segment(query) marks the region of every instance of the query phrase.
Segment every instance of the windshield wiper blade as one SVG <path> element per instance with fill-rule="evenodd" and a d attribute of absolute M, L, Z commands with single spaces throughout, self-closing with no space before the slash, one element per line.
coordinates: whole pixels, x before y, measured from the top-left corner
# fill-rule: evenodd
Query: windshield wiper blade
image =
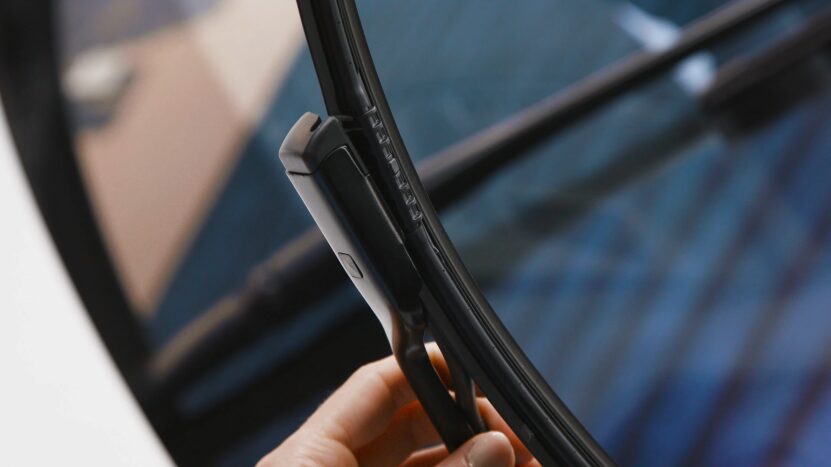
<path fill-rule="evenodd" d="M 475 387 L 479 387 L 530 451 L 545 465 L 592 466 L 614 465 L 609 457 L 545 382 L 498 318 L 464 266 L 442 226 L 404 146 L 379 81 L 352 0 L 298 0 L 298 6 L 329 116 L 324 122 L 310 113 L 302 117 L 287 136 L 279 154 L 289 177 L 350 278 L 384 326 L 394 355 L 448 449 L 454 449 L 474 434 L 485 429 L 475 405 Z M 455 402 L 432 368 L 424 350 L 424 332 L 429 327 L 450 367 L 456 392 Z"/>

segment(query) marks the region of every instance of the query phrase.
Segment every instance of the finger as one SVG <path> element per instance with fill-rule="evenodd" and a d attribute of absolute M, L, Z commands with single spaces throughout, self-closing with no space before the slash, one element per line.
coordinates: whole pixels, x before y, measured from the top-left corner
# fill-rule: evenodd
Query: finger
<path fill-rule="evenodd" d="M 445 387 L 452 388 L 452 380 L 448 366 L 438 346 L 435 342 L 431 342 L 424 344 L 433 367 L 442 381 Z"/>
<path fill-rule="evenodd" d="M 441 442 L 440 438 L 423 408 L 418 402 L 413 402 L 398 412 L 395 416 L 385 432 L 367 445 L 360 449 L 357 455 L 361 465 L 397 465 L 409 455 L 415 451 Z M 490 402 L 485 399 L 481 398 L 477 400 L 480 412 L 491 430 L 503 432 L 508 438 L 513 448 L 519 464 L 523 464 L 533 460 L 533 456 L 525 447 L 513 431 L 496 411 Z"/>
<path fill-rule="evenodd" d="M 399 467 L 434 467 L 448 456 L 448 452 L 445 446 L 443 445 L 423 449 L 412 454 Z M 535 459 L 523 463 L 517 457 L 516 462 L 517 467 L 542 467 L 540 463 Z"/>
<path fill-rule="evenodd" d="M 416 399 L 415 395 L 393 356 L 366 365 L 357 370 L 341 387 L 332 394 L 304 424 L 304 428 L 334 440 L 353 450 L 362 447 L 384 432 L 398 410 Z M 449 373 L 440 352 L 435 344 L 427 344 L 427 351 L 440 377 L 445 381 L 449 380 Z"/>
<path fill-rule="evenodd" d="M 363 446 L 382 433 L 393 417 L 397 410 L 415 399 L 415 395 L 403 376 L 394 358 L 390 357 L 363 366 L 353 373 L 348 380 L 327 399 L 304 424 L 304 428 L 336 441 L 353 450 Z"/>
<path fill-rule="evenodd" d="M 398 465 L 408 457 L 413 452 L 429 446 L 433 446 L 441 442 L 440 438 L 420 403 L 414 401 L 398 411 L 386 431 L 367 445 L 361 448 L 356 452 L 356 456 L 361 466 L 381 466 Z"/>
<path fill-rule="evenodd" d="M 351 450 L 339 442 L 320 436 L 316 433 L 307 433 L 302 428 L 294 433 L 281 444 L 258 462 L 256 467 L 276 467 L 290 465 L 304 465 L 350 467 L 358 467 L 359 465 Z"/>
<path fill-rule="evenodd" d="M 494 431 L 477 435 L 463 445 L 438 464 L 437 467 L 477 467 L 481 466 L 496 467 L 513 467 L 515 463 L 514 451 L 508 438 L 504 433 Z"/>
<path fill-rule="evenodd" d="M 444 445 L 423 449 L 412 454 L 402 463 L 400 467 L 434 467 L 443 460 L 448 457 L 449 453 Z"/>
<path fill-rule="evenodd" d="M 498 413 L 491 403 L 486 398 L 477 398 L 477 404 L 480 412 L 487 426 L 490 430 L 502 432 L 507 436 L 514 450 L 517 459 L 517 463 L 522 464 L 533 460 L 533 456 L 510 427 Z"/>

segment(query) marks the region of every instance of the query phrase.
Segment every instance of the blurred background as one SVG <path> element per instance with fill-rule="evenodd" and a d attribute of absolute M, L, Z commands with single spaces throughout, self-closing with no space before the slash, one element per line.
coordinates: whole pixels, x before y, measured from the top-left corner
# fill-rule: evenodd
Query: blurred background
<path fill-rule="evenodd" d="M 675 67 L 552 134 L 547 143 L 520 155 L 464 194 L 442 204 L 441 217 L 465 261 L 504 322 L 546 380 L 621 465 L 819 465 L 831 455 L 831 316 L 828 312 L 831 272 L 831 111 L 828 1 L 792 1 L 745 29 L 693 55 Z M 291 0 L 59 0 L 55 20 L 62 86 L 77 160 L 105 244 L 129 304 L 128 325 L 138 327 L 144 344 L 143 385 L 130 385 L 173 459 L 183 465 L 250 465 L 278 444 L 358 365 L 389 353 L 383 332 L 323 245 L 275 155 L 286 133 L 303 111 L 326 114 L 295 6 Z M 360 0 L 358 6 L 373 57 L 404 140 L 417 164 L 543 99 L 634 53 L 671 49 L 684 28 L 728 3 L 721 0 L 529 0 L 522 2 Z"/>

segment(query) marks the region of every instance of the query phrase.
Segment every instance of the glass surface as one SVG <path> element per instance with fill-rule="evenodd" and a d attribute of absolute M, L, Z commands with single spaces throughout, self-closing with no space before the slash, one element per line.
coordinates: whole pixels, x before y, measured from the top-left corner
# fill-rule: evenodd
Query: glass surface
<path fill-rule="evenodd" d="M 720 68 L 764 48 L 828 2 L 798 2 L 747 33 L 692 58 L 673 71 L 626 95 L 512 163 L 440 215 L 464 259 L 502 319 L 545 378 L 618 462 L 624 465 L 716 465 L 819 464 L 831 454 L 825 441 L 831 428 L 831 319 L 825 311 L 831 260 L 831 189 L 825 181 L 831 165 L 829 62 L 827 53 L 791 70 L 786 79 L 750 95 L 755 102 L 782 101 L 773 113 L 732 100 L 714 109 L 705 105 Z M 245 285 L 254 268 L 285 249 L 312 224 L 275 155 L 289 128 L 304 111 L 325 112 L 292 0 L 69 0 L 59 2 L 64 81 L 79 158 L 100 223 L 123 283 L 151 343 L 157 350 Z M 725 2 L 572 0 L 509 2 L 360 0 L 359 7 L 370 47 L 398 125 L 416 163 L 633 52 L 670 46 L 680 28 Z M 176 400 L 177 417 L 202 420 L 244 404 L 247 388 L 271 380 L 274 402 L 261 409 L 271 415 L 241 431 L 212 427 L 218 448 L 214 459 L 225 465 L 251 464 L 286 436 L 362 357 L 386 346 L 380 325 L 353 326 L 358 298 L 352 287 L 342 287 L 301 310 L 274 309 L 290 316 L 188 387 Z M 296 371 L 334 336 L 343 336 L 343 346 L 327 353 L 320 371 Z M 288 374 L 303 375 L 301 381 L 273 382 Z"/>
<path fill-rule="evenodd" d="M 821 416 L 831 402 L 831 382 L 828 378 L 831 324 L 825 311 L 831 260 L 831 192 L 823 181 L 831 165 L 831 133 L 824 123 L 831 108 L 828 55 L 799 65 L 765 89 L 756 89 L 749 99 L 788 102 L 769 115 L 741 102 L 728 102 L 713 110 L 704 104 L 718 82 L 719 68 L 751 53 L 757 53 L 809 16 L 810 6 L 802 3 L 741 36 L 686 61 L 673 72 L 621 98 L 508 167 L 442 215 L 445 225 L 490 301 L 521 346 L 557 392 L 617 461 L 624 465 L 764 465 L 771 463 L 816 465 L 827 457 L 828 420 Z M 370 45 L 406 143 L 415 158 L 424 157 L 507 116 L 640 47 L 657 48 L 669 46 L 678 24 L 686 24 L 722 2 L 574 2 L 525 2 L 521 7 L 491 4 L 466 9 L 430 4 L 388 6 L 384 22 L 365 24 Z M 402 55 L 384 37 L 422 37 L 419 52 Z M 422 15 L 430 15 L 431 35 L 420 35 Z M 781 97 L 794 87 L 806 88 L 799 96 Z M 365 16 L 385 14 L 368 7 L 361 9 Z"/>

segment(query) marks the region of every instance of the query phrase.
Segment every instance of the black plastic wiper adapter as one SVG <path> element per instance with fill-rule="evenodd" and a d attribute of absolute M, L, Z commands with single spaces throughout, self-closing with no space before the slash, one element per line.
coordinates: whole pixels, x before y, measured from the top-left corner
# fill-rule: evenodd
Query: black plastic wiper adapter
<path fill-rule="evenodd" d="M 404 246 L 402 238 L 378 194 L 375 185 L 360 160 L 355 157 L 355 152 L 338 118 L 330 117 L 322 123 L 317 115 L 306 113 L 293 127 L 280 150 L 280 157 L 293 184 L 346 271 L 383 326 L 399 364 L 443 440 L 452 450 L 474 434 L 474 427 L 483 428 L 476 420 L 469 422 L 451 397 L 433 368 L 424 346 L 425 318 L 420 296 L 423 291 L 423 284 Z"/>

